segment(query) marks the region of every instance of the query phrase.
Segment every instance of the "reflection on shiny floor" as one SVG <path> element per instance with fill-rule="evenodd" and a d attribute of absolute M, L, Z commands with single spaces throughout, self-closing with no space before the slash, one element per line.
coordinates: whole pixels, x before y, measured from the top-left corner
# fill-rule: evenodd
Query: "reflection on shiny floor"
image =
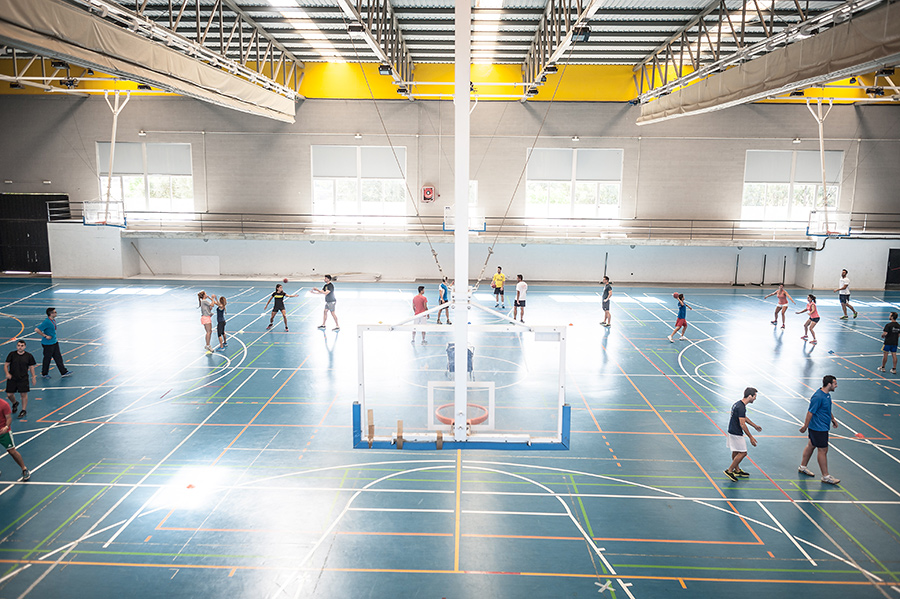
<path fill-rule="evenodd" d="M 819 301 L 818 346 L 801 341 L 803 317 L 789 312 L 786 329 L 770 325 L 775 299 L 763 300 L 770 288 L 687 289 L 689 340 L 668 343 L 676 311 L 671 289 L 615 287 L 612 328 L 599 327 L 602 314 L 596 288 L 530 287 L 526 321 L 569 325 L 567 401 L 572 405 L 572 440 L 569 452 L 377 451 L 350 449 L 350 407 L 357 395 L 357 323 L 397 322 L 409 316 L 414 285 L 336 283 L 341 332 L 320 331 L 323 297 L 307 293 L 313 283 L 287 284 L 290 333 L 278 324 L 267 333 L 264 306 L 274 286 L 251 282 L 128 282 L 0 279 L 0 338 L 7 353 L 21 334 L 40 362 L 40 347 L 32 331 L 49 305 L 58 308 L 61 348 L 74 375 L 62 380 L 55 369 L 32 391 L 26 419 L 13 421 L 15 440 L 33 474 L 30 483 L 17 482 L 18 468 L 6 455 L 0 477 L 0 597 L 382 597 L 394 595 L 429 597 L 710 597 L 735 596 L 900 597 L 900 378 L 875 370 L 881 363 L 880 333 L 900 294 L 860 292 L 854 297 L 860 318 L 842 321 L 834 298 Z M 445 338 L 435 334 L 426 346 L 393 340 L 371 385 L 380 386 L 385 427 L 426 417 L 421 381 L 445 375 Z M 553 358 L 512 336 L 476 344 L 475 380 L 503 379 L 510 392 L 506 412 L 540 414 L 546 410 L 542 375 L 551 376 Z M 830 468 L 842 485 L 830 486 L 796 473 L 805 437 L 798 432 L 808 399 L 826 373 L 839 377 Z M 721 474 L 731 459 L 723 439 L 730 408 L 749 384 L 761 391 L 749 414 L 764 429 L 744 466 L 751 476 L 736 483 Z M 229 346 L 224 353 L 205 354 L 196 296 L 199 288 L 228 297 Z M 547 424 L 528 417 L 516 427 L 541 429 Z"/>

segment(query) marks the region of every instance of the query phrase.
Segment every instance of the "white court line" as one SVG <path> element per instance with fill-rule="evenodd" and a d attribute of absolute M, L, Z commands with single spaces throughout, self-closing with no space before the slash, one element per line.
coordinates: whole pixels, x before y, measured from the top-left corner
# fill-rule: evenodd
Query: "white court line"
<path fill-rule="evenodd" d="M 455 513 L 455 510 L 451 509 L 437 509 L 415 508 L 376 508 L 361 507 L 357 508 L 348 508 L 348 511 L 373 512 L 389 512 L 412 513 Z"/>
<path fill-rule="evenodd" d="M 236 394 L 254 375 L 257 371 L 253 370 L 247 378 L 222 402 L 201 422 L 189 433 L 164 457 L 137 482 L 138 486 L 149 478 L 170 457 L 197 432 L 202 429 L 203 425 L 207 422 L 223 407 L 227 404 L 228 400 Z M 132 522 L 137 518 L 140 513 L 155 496 L 155 493 L 110 537 L 102 547 L 106 549 L 128 526 Z M 136 486 L 131 490 L 126 492 L 100 520 L 101 521 L 110 513 L 115 509 L 138 487 Z"/>
<path fill-rule="evenodd" d="M 540 512 L 501 511 L 475 510 L 461 510 L 461 513 L 467 514 L 484 515 L 500 515 L 523 516 L 538 516 L 561 517 L 567 517 L 567 514 L 562 513 Z M 558 499 L 563 495 L 555 493 L 551 495 Z M 549 496 L 545 494 L 535 494 L 544 497 Z"/>
<path fill-rule="evenodd" d="M 805 550 L 799 545 L 797 541 L 763 504 L 762 502 L 756 502 L 759 506 L 773 521 L 784 534 L 814 567 L 817 567 L 817 564 Z"/>
<path fill-rule="evenodd" d="M 19 303 L 28 299 L 43 292 L 48 291 L 54 287 L 58 286 L 60 284 L 52 284 L 48 287 L 39 290 L 31 294 L 20 299 L 0 307 L 0 311 L 4 310 L 9 307 Z"/>

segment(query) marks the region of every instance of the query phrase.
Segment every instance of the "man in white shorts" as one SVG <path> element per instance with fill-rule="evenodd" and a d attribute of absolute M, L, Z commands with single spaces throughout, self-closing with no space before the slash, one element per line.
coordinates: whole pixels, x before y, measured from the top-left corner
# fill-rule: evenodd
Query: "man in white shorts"
<path fill-rule="evenodd" d="M 744 397 L 733 405 L 727 433 L 727 446 L 732 452 L 732 463 L 723 473 L 732 481 L 737 482 L 738 477 L 749 477 L 749 473 L 741 470 L 739 465 L 747 454 L 746 440 L 744 434 L 749 439 L 752 446 L 756 446 L 757 442 L 748 429 L 748 424 L 758 432 L 763 430 L 746 416 L 746 406 L 756 400 L 757 394 L 757 389 L 749 387 L 744 390 Z"/>
<path fill-rule="evenodd" d="M 524 322 L 524 315 L 526 302 L 526 298 L 528 285 L 524 280 L 523 275 L 519 274 L 517 276 L 516 291 L 516 296 L 514 302 L 513 320 L 516 320 L 518 314 L 520 322 Z"/>
<path fill-rule="evenodd" d="M 418 286 L 418 294 L 412 299 L 412 304 L 414 312 L 417 316 L 414 321 L 415 325 L 425 325 L 429 316 L 426 314 L 419 316 L 418 315 L 428 311 L 427 298 L 424 293 L 425 287 L 423 286 Z M 423 330 L 421 333 L 422 344 L 427 345 L 426 334 Z M 415 344 L 415 330 L 412 331 L 412 343 Z"/>

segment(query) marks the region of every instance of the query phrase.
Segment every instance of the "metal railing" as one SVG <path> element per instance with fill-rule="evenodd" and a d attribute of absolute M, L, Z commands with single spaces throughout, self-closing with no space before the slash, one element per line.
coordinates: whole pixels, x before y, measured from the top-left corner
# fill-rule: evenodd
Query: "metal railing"
<path fill-rule="evenodd" d="M 808 240 L 806 221 L 739 220 L 717 219 L 634 219 L 612 218 L 541 218 L 517 217 L 486 217 L 477 237 L 490 240 L 495 236 L 520 240 L 600 240 L 696 240 L 747 241 L 751 240 L 788 241 Z M 380 237 L 406 237 L 426 234 L 448 242 L 452 240 L 452 231 L 446 229 L 442 216 L 378 215 L 353 215 L 327 216 L 297 213 L 165 212 L 127 211 L 128 230 L 140 231 L 216 233 L 250 235 L 350 235 Z M 851 236 L 856 237 L 900 237 L 900 213 L 853 213 L 851 223 Z M 68 207 L 71 220 L 81 220 L 82 204 L 73 201 Z M 59 220 L 58 215 L 49 220 Z"/>

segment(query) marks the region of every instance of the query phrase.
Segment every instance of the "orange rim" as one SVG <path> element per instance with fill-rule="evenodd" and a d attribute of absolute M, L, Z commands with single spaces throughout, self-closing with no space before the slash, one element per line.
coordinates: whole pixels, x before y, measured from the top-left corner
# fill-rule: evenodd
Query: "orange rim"
<path fill-rule="evenodd" d="M 483 413 L 473 418 L 467 420 L 467 425 L 476 425 L 484 423 L 487 420 L 489 413 L 487 408 L 478 404 L 468 403 L 467 407 L 475 408 L 482 411 Z M 441 411 L 447 408 L 451 408 L 455 405 L 452 403 L 448 403 L 440 406 L 435 410 L 435 416 L 441 423 L 446 424 L 453 425 L 455 422 L 453 418 L 442 415 Z"/>

